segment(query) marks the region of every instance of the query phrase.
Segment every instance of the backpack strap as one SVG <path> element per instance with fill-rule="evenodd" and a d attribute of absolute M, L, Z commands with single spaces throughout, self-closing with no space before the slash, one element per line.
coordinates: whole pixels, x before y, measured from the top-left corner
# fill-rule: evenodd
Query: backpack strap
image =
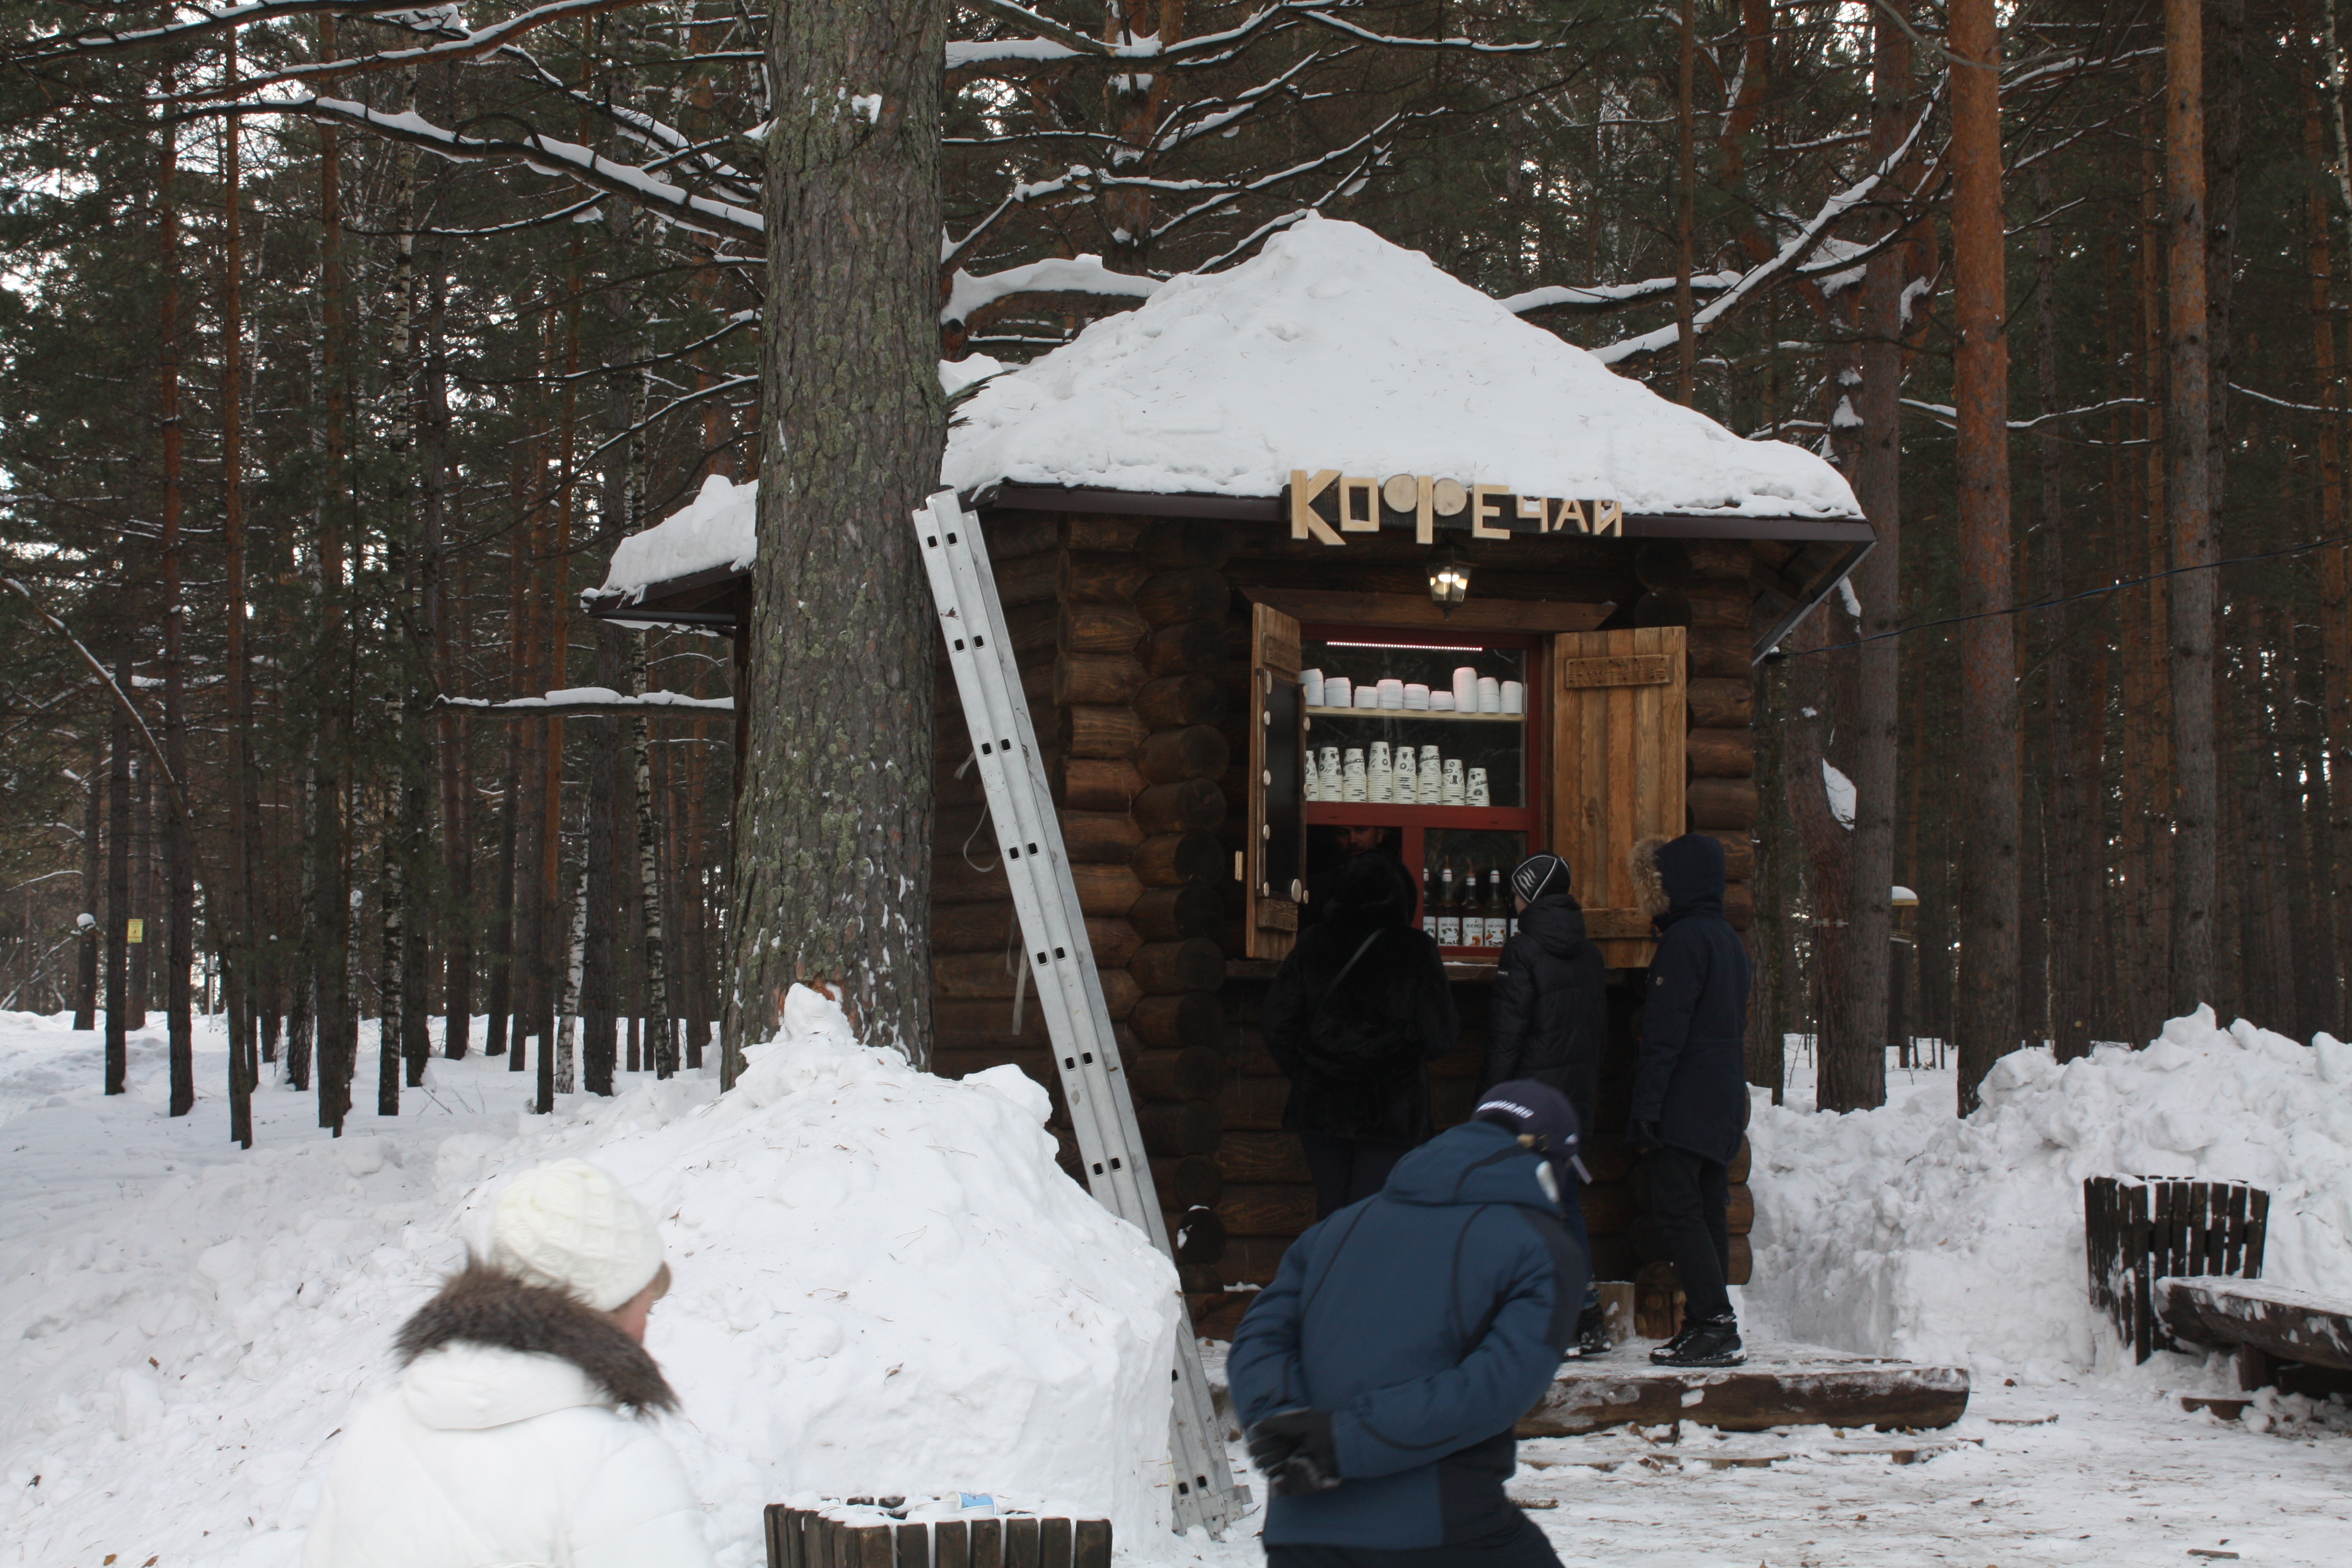
<path fill-rule="evenodd" d="M 1366 938 L 1334 977 L 1318 1002 L 1316 1010 L 1318 1015 L 1329 997 L 1357 963 L 1375 942 L 1381 932 L 1381 928 L 1375 928 Z"/>

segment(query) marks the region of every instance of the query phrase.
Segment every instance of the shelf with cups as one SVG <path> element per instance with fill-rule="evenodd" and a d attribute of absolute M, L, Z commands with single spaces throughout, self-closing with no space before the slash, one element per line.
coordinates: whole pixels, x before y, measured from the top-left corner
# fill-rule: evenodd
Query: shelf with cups
<path fill-rule="evenodd" d="M 1525 725 L 1525 713 L 1479 712 L 1444 710 L 1309 707 L 1304 710 L 1310 719 L 1346 720 L 1374 720 L 1412 722 L 1428 721 L 1501 723 Z"/>

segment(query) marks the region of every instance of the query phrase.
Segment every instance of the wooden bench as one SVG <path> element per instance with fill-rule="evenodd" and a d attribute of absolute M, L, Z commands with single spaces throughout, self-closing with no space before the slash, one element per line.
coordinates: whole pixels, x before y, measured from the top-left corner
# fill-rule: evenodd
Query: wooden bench
<path fill-rule="evenodd" d="M 1788 1425 L 1917 1430 L 1948 1426 L 1966 1412 L 1969 1378 L 1962 1367 L 1925 1365 L 1799 1345 L 1753 1346 L 1744 1366 L 1720 1369 L 1681 1369 L 1653 1365 L 1646 1360 L 1647 1342 L 1636 1341 L 1606 1355 L 1566 1363 L 1538 1406 L 1517 1425 L 1520 1437 L 1568 1436 L 1624 1426 L 1654 1426 L 1681 1422 L 1731 1431 L 1758 1431 Z"/>
<path fill-rule="evenodd" d="M 2237 1352 L 2240 1387 L 2249 1390 L 2271 1385 L 2299 1393 L 2352 1392 L 2352 1302 L 2257 1280 L 2201 1277 L 2167 1277 L 2156 1281 L 2157 1311 L 2166 1328 L 2179 1340 Z"/>

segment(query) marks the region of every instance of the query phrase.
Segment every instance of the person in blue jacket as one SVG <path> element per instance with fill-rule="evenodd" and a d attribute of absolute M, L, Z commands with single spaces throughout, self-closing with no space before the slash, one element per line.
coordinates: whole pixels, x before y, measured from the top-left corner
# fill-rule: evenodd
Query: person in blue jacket
<path fill-rule="evenodd" d="M 1236 1331 L 1226 1366 L 1235 1408 L 1271 1492 L 1263 1536 L 1269 1568 L 1557 1568 L 1558 1559 L 1539 1530 L 1504 1494 L 1516 1465 L 1515 1426 L 1541 1398 L 1573 1337 L 1590 1265 L 1561 1223 L 1558 1198 L 1571 1181 L 1578 1130 L 1572 1107 L 1549 1085 L 1522 1079 L 1489 1089 L 1470 1121 L 1449 1130 L 1402 1159 L 1381 1191 L 1320 1221 L 1289 1247 L 1274 1283 L 1257 1296 Z"/>
<path fill-rule="evenodd" d="M 1721 842 L 1702 833 L 1671 839 L 1645 838 L 1633 847 L 1631 868 L 1637 896 L 1660 935 L 1647 974 L 1631 1115 L 1631 1140 L 1644 1151 L 1651 1215 L 1675 1268 L 1685 1298 L 1685 1322 L 1675 1337 L 1652 1352 L 1653 1362 L 1675 1366 L 1730 1366 L 1745 1360 L 1727 1288 L 1730 1261 L 1727 1212 L 1729 1168 L 1746 1131 L 1749 1106 L 1744 1054 L 1750 969 L 1745 944 L 1725 918 L 1726 859 Z"/>

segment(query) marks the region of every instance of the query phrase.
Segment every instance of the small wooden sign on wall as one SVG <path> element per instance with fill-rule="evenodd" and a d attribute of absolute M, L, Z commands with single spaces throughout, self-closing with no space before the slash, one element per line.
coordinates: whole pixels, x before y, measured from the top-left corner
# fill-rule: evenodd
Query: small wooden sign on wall
<path fill-rule="evenodd" d="M 1506 485 L 1465 484 L 1451 479 L 1400 473 L 1382 479 L 1328 470 L 1294 470 L 1285 495 L 1292 538 L 1343 546 L 1346 533 L 1412 528 L 1419 543 L 1433 543 L 1437 528 L 1467 532 L 1472 538 L 1502 539 L 1517 534 L 1569 533 L 1622 535 L 1622 502 L 1612 499 L 1565 499 L 1517 494 Z"/>

